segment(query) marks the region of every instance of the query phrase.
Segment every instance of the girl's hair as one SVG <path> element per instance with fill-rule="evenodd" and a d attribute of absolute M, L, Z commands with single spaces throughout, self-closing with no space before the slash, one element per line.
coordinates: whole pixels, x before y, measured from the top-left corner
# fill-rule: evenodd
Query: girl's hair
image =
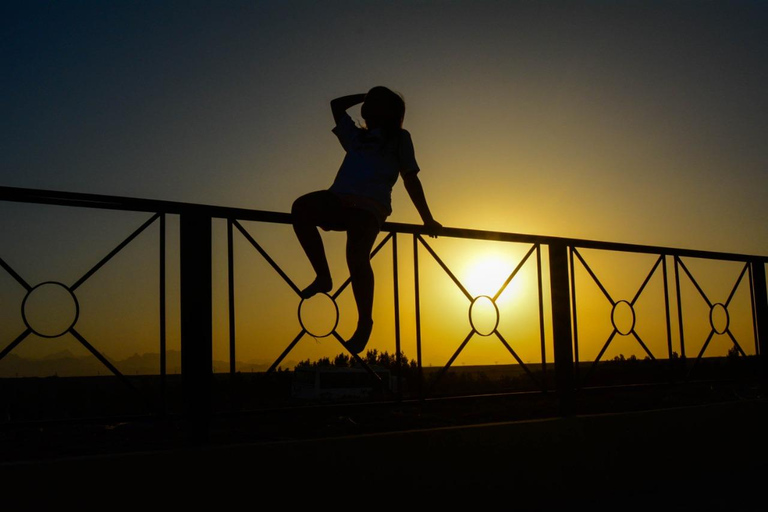
<path fill-rule="evenodd" d="M 376 86 L 369 90 L 361 109 L 361 114 L 367 125 L 374 125 L 381 128 L 384 133 L 388 136 L 393 136 L 398 134 L 402 128 L 405 112 L 405 103 L 402 96 L 383 86 Z"/>

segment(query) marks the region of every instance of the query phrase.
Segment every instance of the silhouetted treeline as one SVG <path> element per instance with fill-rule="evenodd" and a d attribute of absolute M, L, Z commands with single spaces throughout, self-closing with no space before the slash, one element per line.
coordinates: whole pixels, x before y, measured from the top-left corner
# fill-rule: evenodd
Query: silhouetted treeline
<path fill-rule="evenodd" d="M 311 361 L 307 359 L 298 363 L 295 368 L 308 368 L 328 366 L 343 367 L 353 367 L 358 365 L 357 361 L 349 355 L 345 353 L 340 353 L 332 359 L 328 357 L 323 357 L 316 361 Z M 372 366 L 374 365 L 392 370 L 396 369 L 397 365 L 397 359 L 396 354 L 390 354 L 386 351 L 380 352 L 376 349 L 372 349 L 367 351 L 361 358 L 365 363 Z M 400 351 L 400 361 L 401 369 L 409 368 L 416 369 L 418 366 L 416 360 L 409 360 L 404 352 Z"/>

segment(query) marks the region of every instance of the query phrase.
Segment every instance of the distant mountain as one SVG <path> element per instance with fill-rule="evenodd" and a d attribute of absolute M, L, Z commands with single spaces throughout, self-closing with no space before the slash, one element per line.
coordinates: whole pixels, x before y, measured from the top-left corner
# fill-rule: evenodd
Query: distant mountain
<path fill-rule="evenodd" d="M 94 357 L 77 357 L 66 351 L 36 359 L 29 359 L 18 356 L 12 353 L 0 360 L 0 377 L 27 377 L 105 375 L 110 370 Z"/>
<path fill-rule="evenodd" d="M 94 356 L 76 356 L 67 350 L 37 358 L 24 358 L 12 353 L 7 354 L 0 362 L 0 378 L 27 377 L 42 377 L 57 376 L 61 377 L 111 375 L 111 370 Z M 106 359 L 123 375 L 156 375 L 160 373 L 160 355 L 156 353 L 135 354 L 123 360 Z M 169 349 L 166 353 L 166 373 L 171 374 L 181 373 L 181 352 Z M 263 361 L 238 362 L 238 371 L 243 373 L 267 371 L 271 364 Z M 229 362 L 214 360 L 213 365 L 213 373 L 224 373 L 229 372 Z M 292 369 L 297 363 L 293 361 L 284 361 L 281 367 Z"/>
<path fill-rule="evenodd" d="M 75 358 L 71 351 L 67 350 L 62 351 L 58 352 L 44 356 L 39 360 L 54 360 L 67 359 L 71 359 Z"/>

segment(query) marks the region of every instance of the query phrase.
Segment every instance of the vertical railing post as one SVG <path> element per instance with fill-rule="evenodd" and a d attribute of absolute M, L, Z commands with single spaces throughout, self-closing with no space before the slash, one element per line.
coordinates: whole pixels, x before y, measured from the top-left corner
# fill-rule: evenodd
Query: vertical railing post
<path fill-rule="evenodd" d="M 397 240 L 397 233 L 392 233 L 393 279 L 394 309 L 395 334 L 396 370 L 396 396 L 398 400 L 402 399 L 403 376 L 402 365 L 402 357 L 400 325 L 399 287 L 398 257 Z"/>
<path fill-rule="evenodd" d="M 755 335 L 759 352 L 761 372 L 761 378 L 764 388 L 768 391 L 768 294 L 766 288 L 766 284 L 765 263 L 761 260 L 755 260 L 751 262 L 751 272 L 753 296 L 753 310 L 755 317 Z"/>
<path fill-rule="evenodd" d="M 160 365 L 162 414 L 167 415 L 167 361 L 166 354 L 167 350 L 166 317 L 166 214 L 164 213 L 160 216 L 159 235 L 159 318 L 160 330 L 159 334 L 160 342 Z"/>
<path fill-rule="evenodd" d="M 210 408 L 212 376 L 212 272 L 211 217 L 191 212 L 181 214 L 180 225 L 180 288 L 182 389 L 184 406 L 184 414 L 189 430 L 190 440 L 196 442 L 205 441 L 207 437 Z"/>
<path fill-rule="evenodd" d="M 416 343 L 418 374 L 419 397 L 420 401 L 424 399 L 424 380 L 422 354 L 421 339 L 421 323 L 419 277 L 418 248 L 418 235 L 414 233 L 413 239 L 414 282 L 415 310 Z"/>
<path fill-rule="evenodd" d="M 236 373 L 236 333 L 235 310 L 235 293 L 234 289 L 235 285 L 234 270 L 234 253 L 233 230 L 233 219 L 227 219 L 227 236 L 228 268 L 228 298 L 230 349 L 230 374 L 233 375 Z"/>
<path fill-rule="evenodd" d="M 555 384 L 560 404 L 560 411 L 562 415 L 568 415 L 572 413 L 573 407 L 574 378 L 574 366 L 572 342 L 571 314 L 568 255 L 568 246 L 564 243 L 554 243 L 549 246 L 550 277 L 552 310 L 555 374 Z"/>

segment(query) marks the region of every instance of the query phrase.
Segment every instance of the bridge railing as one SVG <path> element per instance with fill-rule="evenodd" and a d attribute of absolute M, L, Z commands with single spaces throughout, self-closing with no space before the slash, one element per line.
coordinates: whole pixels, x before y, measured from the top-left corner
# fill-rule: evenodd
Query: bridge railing
<path fill-rule="evenodd" d="M 444 227 L 437 240 L 428 239 L 420 226 L 387 222 L 371 257 L 375 260 L 388 252 L 391 256 L 392 326 L 388 326 L 397 374 L 409 362 L 403 359 L 403 315 L 408 316 L 410 345 L 416 353 L 417 386 L 408 395 L 423 398 L 452 392 L 446 384 L 461 358 L 480 343 L 492 342 L 503 365 L 510 365 L 525 389 L 556 392 L 566 410 L 575 391 L 593 385 L 616 384 L 602 368 L 624 360 L 623 351 L 639 351 L 641 361 L 664 361 L 672 379 L 682 374 L 671 371 L 682 364 L 684 378 L 696 377 L 716 340 L 726 340 L 734 357 L 765 355 L 768 338 L 768 306 L 765 267 L 768 257 Z M 192 418 L 206 418 L 212 408 L 214 313 L 224 310 L 214 302 L 215 260 L 221 256 L 215 246 L 214 222 L 226 224 L 226 297 L 229 374 L 238 374 L 238 357 L 243 341 L 238 341 L 238 319 L 252 313 L 236 297 L 241 282 L 235 271 L 243 266 L 237 243 L 251 249 L 297 297 L 299 330 L 266 370 L 275 373 L 305 338 L 337 340 L 340 352 L 345 350 L 339 324 L 339 299 L 350 286 L 348 278 L 326 297 L 335 310 L 336 320 L 324 333 L 315 332 L 303 316 L 298 284 L 250 229 L 250 225 L 281 225 L 290 230 L 290 215 L 283 213 L 121 197 L 0 187 L 0 201 L 146 213 L 148 218 L 80 277 L 70 283 L 52 280 L 32 284 L 0 253 L 0 267 L 24 292 L 20 306 L 24 328 L 8 342 L 0 341 L 0 364 L 30 337 L 57 337 L 68 333 L 127 388 L 144 398 L 149 411 L 165 411 L 167 366 L 168 248 L 167 219 L 178 218 L 178 254 L 181 379 L 184 412 Z M 76 291 L 141 234 L 156 226 L 158 231 L 158 334 L 160 390 L 150 398 L 133 377 L 123 373 L 77 328 L 80 312 Z M 517 252 L 492 291 L 477 292 L 467 283 L 441 246 L 447 240 L 515 247 Z M 44 332 L 25 312 L 42 288 L 55 289 L 73 302 L 75 314 L 57 332 Z M 716 262 L 737 270 L 727 292 L 715 294 L 699 282 L 709 273 L 696 270 L 696 261 Z M 522 321 L 507 321 L 518 306 L 501 303 L 525 273 L 529 281 L 524 302 L 529 306 L 525 336 L 515 330 Z M 595 261 L 627 256 L 631 261 L 604 275 Z M 458 300 L 424 282 L 426 273 L 441 275 Z M 374 382 L 381 378 L 365 356 L 348 355 Z M 640 273 L 631 286 L 625 283 L 618 292 L 611 288 L 629 272 Z M 460 315 L 465 323 L 459 334 L 442 332 L 439 325 L 454 325 Z M 425 363 L 424 350 L 434 351 L 438 344 L 442 349 L 428 363 L 444 358 L 433 369 Z M 596 317 L 608 325 L 602 336 L 589 329 Z M 733 325 L 736 315 L 746 316 L 738 330 Z M 652 328 L 645 330 L 648 310 L 654 318 Z M 403 398 L 402 387 L 398 386 L 394 397 Z M 478 312 L 484 308 L 487 316 L 483 322 Z M 402 306 L 406 296 L 414 308 Z M 404 273 L 413 274 L 406 287 Z M 3 304 L 4 311 L 20 305 Z M 613 276 L 613 283 L 606 283 L 606 275 Z M 627 374 L 626 365 L 617 370 Z M 286 310 L 286 317 L 297 314 Z"/>

